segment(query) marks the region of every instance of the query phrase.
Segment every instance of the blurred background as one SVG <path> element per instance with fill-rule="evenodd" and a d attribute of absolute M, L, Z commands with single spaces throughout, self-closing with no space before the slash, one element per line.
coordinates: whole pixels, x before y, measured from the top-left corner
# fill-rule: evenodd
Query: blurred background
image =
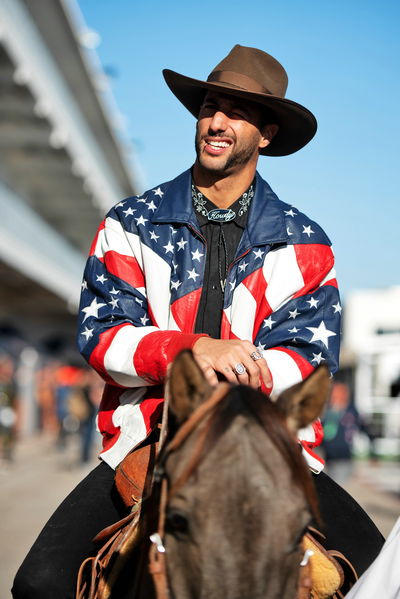
<path fill-rule="evenodd" d="M 121 0 L 2 0 L 0 7 L 0 465 L 1 499 L 0 598 L 8 597 L 12 577 L 37 533 L 58 503 L 95 463 L 99 441 L 95 428 L 95 415 L 102 388 L 100 379 L 88 370 L 75 349 L 76 314 L 85 259 L 99 222 L 110 207 L 123 198 L 173 178 L 194 161 L 194 120 L 166 87 L 160 71 L 166 67 L 203 80 L 236 43 L 262 48 L 282 62 L 290 75 L 287 97 L 305 105 L 317 115 L 319 130 L 316 137 L 302 152 L 283 158 L 261 158 L 259 169 L 281 199 L 300 208 L 323 226 L 334 243 L 342 295 L 343 333 L 341 365 L 324 419 L 326 469 L 356 497 L 386 535 L 400 512 L 400 291 L 398 230 L 400 218 L 397 176 L 399 157 L 400 120 L 398 116 L 400 42 L 397 31 L 400 8 L 397 0 L 337 2 L 250 0 L 246 2 L 205 0 L 199 5 L 179 1 L 147 3 Z"/>

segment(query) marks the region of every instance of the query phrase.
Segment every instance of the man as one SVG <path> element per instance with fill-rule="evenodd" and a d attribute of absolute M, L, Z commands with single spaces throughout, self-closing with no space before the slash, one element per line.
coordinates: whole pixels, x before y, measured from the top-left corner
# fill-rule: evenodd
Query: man
<path fill-rule="evenodd" d="M 104 437 L 103 460 L 114 468 L 134 446 L 145 438 L 157 420 L 162 399 L 161 389 L 168 364 L 180 349 L 191 347 L 210 382 L 215 385 L 219 374 L 233 382 L 249 383 L 275 393 L 304 377 L 323 360 L 335 371 L 338 359 L 340 307 L 330 242 L 319 226 L 294 208 L 279 201 L 266 182 L 255 172 L 259 155 L 285 155 L 301 148 L 315 133 L 316 121 L 308 110 L 283 97 L 288 79 L 282 66 L 269 55 L 256 49 L 237 46 L 212 72 L 206 84 L 167 70 L 163 73 L 172 91 L 198 118 L 196 137 L 196 160 L 192 170 L 137 197 L 118 203 L 102 224 L 91 251 L 83 285 L 79 342 L 83 355 L 108 383 L 99 416 L 99 425 Z M 304 434 L 312 444 L 320 439 L 319 425 Z M 309 451 L 308 458 L 314 471 L 321 471 L 321 461 Z"/>
<path fill-rule="evenodd" d="M 316 133 L 316 119 L 305 107 L 284 98 L 288 78 L 281 64 L 263 51 L 236 45 L 203 82 L 166 70 L 163 75 L 174 94 L 198 119 L 196 135 L 196 162 L 191 170 L 138 196 L 119 202 L 104 220 L 92 245 L 83 281 L 78 340 L 83 356 L 107 381 L 97 422 L 103 435 L 102 463 L 68 497 L 53 516 L 22 567 L 14 589 L 15 597 L 69 597 L 64 588 L 72 581 L 82 558 L 95 550 L 89 539 L 123 514 L 113 487 L 114 468 L 155 429 L 160 417 L 163 387 L 168 365 L 180 350 L 190 347 L 211 385 L 220 377 L 261 388 L 273 395 L 303 378 L 323 361 L 335 372 L 338 363 L 340 304 L 333 267 L 334 261 L 329 240 L 319 226 L 295 208 L 281 202 L 255 170 L 260 155 L 287 155 L 303 147 Z M 46 590 L 24 595 L 15 591 L 35 568 L 35 555 L 51 546 L 52 574 L 43 574 L 35 586 Z M 311 449 L 322 438 L 319 422 L 301 434 L 305 456 L 314 472 L 320 472 L 323 463 Z M 68 527 L 68 543 L 64 534 L 66 521 L 74 524 Z"/>

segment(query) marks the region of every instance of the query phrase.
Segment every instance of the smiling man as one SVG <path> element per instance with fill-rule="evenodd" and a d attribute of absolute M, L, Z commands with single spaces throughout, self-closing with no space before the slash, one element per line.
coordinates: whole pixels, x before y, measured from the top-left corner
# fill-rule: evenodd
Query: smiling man
<path fill-rule="evenodd" d="M 206 377 L 213 386 L 220 378 L 261 388 L 273 396 L 307 376 L 319 363 L 326 363 L 333 373 L 338 365 L 340 317 L 341 310 L 330 242 L 322 229 L 294 206 L 281 202 L 255 169 L 260 156 L 284 156 L 299 150 L 311 140 L 317 128 L 315 117 L 303 106 L 285 98 L 288 77 L 281 64 L 263 51 L 237 45 L 213 70 L 205 82 L 166 69 L 163 74 L 172 92 L 197 119 L 195 164 L 184 173 L 137 196 L 118 202 L 105 218 L 92 245 L 83 281 L 78 339 L 83 356 L 107 381 L 97 421 L 104 438 L 100 464 L 67 498 L 44 529 L 22 567 L 15 584 L 14 597 L 73 597 L 73 582 L 81 559 L 97 550 L 91 540 L 96 533 L 124 515 L 114 489 L 114 470 L 125 456 L 157 429 L 163 402 L 163 388 L 168 366 L 181 349 L 191 348 Z M 321 458 L 312 451 L 322 438 L 322 426 L 317 422 L 299 435 L 304 454 L 314 474 L 324 468 Z M 318 476 L 323 511 L 333 486 L 323 474 Z M 379 543 L 371 540 L 369 553 L 360 570 L 375 557 Z M 343 503 L 334 498 L 338 511 Z"/>

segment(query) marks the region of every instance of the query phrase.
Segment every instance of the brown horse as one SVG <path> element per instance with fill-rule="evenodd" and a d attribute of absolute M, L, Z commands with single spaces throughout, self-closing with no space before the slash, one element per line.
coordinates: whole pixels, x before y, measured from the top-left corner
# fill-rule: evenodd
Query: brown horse
<path fill-rule="evenodd" d="M 193 424 L 188 426 L 188 422 L 210 396 L 211 390 L 190 354 L 186 352 L 177 359 L 172 367 L 169 382 L 170 407 L 178 426 L 187 426 L 187 431 L 171 442 L 164 455 L 164 468 L 169 488 L 169 496 L 165 510 L 164 544 L 166 549 L 167 578 L 171 596 L 177 599 L 265 599 L 269 598 L 292 599 L 296 596 L 302 550 L 300 544 L 303 532 L 310 520 L 315 500 L 310 476 L 295 439 L 297 430 L 313 421 L 321 411 L 329 390 L 329 376 L 325 368 L 320 369 L 304 382 L 288 390 L 274 403 L 250 388 L 238 386 L 231 389 L 215 407 L 205 412 L 203 417 L 194 417 Z"/>
<path fill-rule="evenodd" d="M 311 477 L 295 438 L 297 430 L 313 421 L 321 411 L 329 391 L 329 376 L 326 367 L 320 367 L 305 381 L 287 390 L 274 403 L 262 394 L 244 386 L 231 387 L 227 385 L 213 393 L 189 351 L 183 352 L 172 365 L 168 384 L 170 412 L 169 435 L 156 468 L 156 476 L 168 489 L 159 506 L 159 484 L 157 484 L 145 510 L 144 541 L 140 550 L 142 558 L 148 551 L 149 535 L 155 543 L 150 550 L 153 555 L 153 569 L 159 570 L 158 596 L 174 599 L 296 599 L 302 555 L 301 540 L 305 529 L 316 512 L 316 502 Z M 127 594 L 117 587 L 111 597 L 153 598 L 155 594 L 152 582 L 147 579 L 145 566 L 135 590 Z"/>

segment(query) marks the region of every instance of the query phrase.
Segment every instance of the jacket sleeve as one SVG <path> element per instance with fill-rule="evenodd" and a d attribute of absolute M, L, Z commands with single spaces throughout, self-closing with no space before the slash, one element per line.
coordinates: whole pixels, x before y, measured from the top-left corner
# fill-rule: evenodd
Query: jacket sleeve
<path fill-rule="evenodd" d="M 257 334 L 255 343 L 263 353 L 272 376 L 272 386 L 264 391 L 276 397 L 283 389 L 304 379 L 316 367 L 322 363 L 327 365 L 332 375 L 337 370 L 339 358 L 341 308 L 334 266 L 334 256 L 330 245 L 324 244 L 289 246 L 276 252 L 269 265 L 269 288 L 266 295 L 269 300 L 267 316 L 262 322 Z M 323 430 L 319 420 L 299 432 L 299 438 L 304 448 L 310 455 L 306 459 L 316 472 L 322 468 L 322 460 L 311 451 L 322 442 Z"/>
<path fill-rule="evenodd" d="M 156 384 L 163 382 L 168 365 L 179 351 L 186 348 L 191 348 L 201 335 L 187 334 L 177 330 L 162 330 L 154 325 L 150 307 L 147 301 L 145 275 L 143 264 L 143 247 L 137 234 L 127 232 L 119 220 L 117 212 L 114 208 L 101 224 L 92 245 L 84 273 L 78 323 L 78 345 L 82 354 L 94 369 L 109 383 L 123 387 L 137 387 Z"/>

